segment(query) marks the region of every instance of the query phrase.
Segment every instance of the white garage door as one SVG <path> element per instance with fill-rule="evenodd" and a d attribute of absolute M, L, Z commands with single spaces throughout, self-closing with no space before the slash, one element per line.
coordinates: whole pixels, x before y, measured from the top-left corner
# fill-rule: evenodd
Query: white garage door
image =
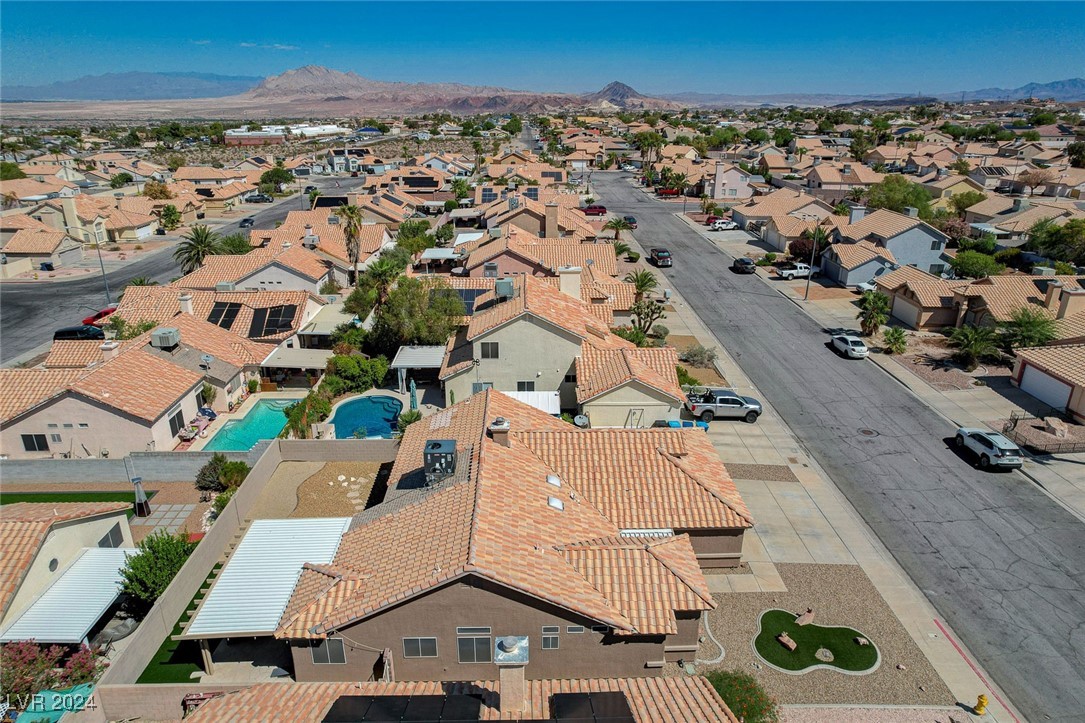
<path fill-rule="evenodd" d="M 898 296 L 893 303 L 892 316 L 907 325 L 913 328 L 918 328 L 918 322 L 921 311 L 920 307 L 908 300 Z"/>
<path fill-rule="evenodd" d="M 1072 389 L 1071 386 L 1033 367 L 1026 365 L 1020 383 L 1020 388 L 1041 401 L 1057 409 L 1065 409 L 1068 403 Z"/>

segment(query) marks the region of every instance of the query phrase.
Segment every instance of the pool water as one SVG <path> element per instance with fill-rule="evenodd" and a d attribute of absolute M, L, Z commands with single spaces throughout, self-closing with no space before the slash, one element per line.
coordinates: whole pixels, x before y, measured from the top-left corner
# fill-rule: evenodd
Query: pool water
<path fill-rule="evenodd" d="M 295 399 L 264 399 L 256 402 L 243 418 L 228 421 L 202 449 L 210 451 L 247 451 L 262 440 L 274 439 L 280 434 L 286 423 L 285 409 L 299 400 Z"/>
<path fill-rule="evenodd" d="M 333 425 L 336 439 L 348 439 L 356 437 L 377 438 L 390 438 L 396 427 L 397 418 L 403 406 L 400 400 L 388 396 L 376 395 L 360 397 L 345 402 L 338 406 L 329 421 Z"/>

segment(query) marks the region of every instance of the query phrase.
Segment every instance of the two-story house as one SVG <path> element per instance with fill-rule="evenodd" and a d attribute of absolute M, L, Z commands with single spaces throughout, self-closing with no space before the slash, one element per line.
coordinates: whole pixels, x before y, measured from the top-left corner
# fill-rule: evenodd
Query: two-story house
<path fill-rule="evenodd" d="M 937 276 L 948 267 L 944 252 L 949 237 L 918 218 L 918 210 L 909 207 L 904 214 L 884 209 L 878 209 L 868 214 L 865 207 L 852 207 L 848 224 L 837 228 L 834 235 L 834 243 L 855 243 L 866 240 L 874 248 L 889 251 L 884 256 L 900 265 L 913 266 Z M 844 275 L 833 276 L 833 269 L 827 270 L 829 277 L 843 284 L 849 283 L 849 279 Z M 852 282 L 859 283 L 869 280 L 869 277 Z M 831 253 L 830 248 L 823 253 Z"/>

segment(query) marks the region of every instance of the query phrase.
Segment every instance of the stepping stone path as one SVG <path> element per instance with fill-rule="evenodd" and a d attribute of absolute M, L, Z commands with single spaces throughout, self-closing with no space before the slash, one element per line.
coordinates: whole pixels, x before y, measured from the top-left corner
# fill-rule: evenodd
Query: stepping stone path
<path fill-rule="evenodd" d="M 827 649 L 822 647 L 816 651 L 815 656 L 818 660 L 826 663 L 833 662 L 834 657 L 831 651 Z"/>

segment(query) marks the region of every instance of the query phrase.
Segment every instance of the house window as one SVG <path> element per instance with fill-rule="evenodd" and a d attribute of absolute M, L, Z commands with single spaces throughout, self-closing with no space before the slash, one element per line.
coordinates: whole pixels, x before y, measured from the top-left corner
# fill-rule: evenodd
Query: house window
<path fill-rule="evenodd" d="M 53 429 L 60 428 L 58 424 L 53 423 L 51 424 L 47 424 L 47 428 L 49 429 Z"/>
<path fill-rule="evenodd" d="M 595 626 L 591 626 L 591 632 L 598 634 L 606 634 L 610 631 L 608 626 L 593 625 Z"/>
<path fill-rule="evenodd" d="M 945 270 L 946 266 L 943 264 L 931 264 L 929 268 L 929 272 L 934 275 L 938 275 L 942 274 Z"/>
<path fill-rule="evenodd" d="M 487 277 L 493 278 L 498 276 L 498 265 L 493 262 L 488 262 L 484 264 L 484 276 Z"/>
<path fill-rule="evenodd" d="M 458 659 L 460 663 L 489 663 L 492 659 L 490 627 L 457 627 Z"/>
<path fill-rule="evenodd" d="M 89 428 L 89 424 L 87 423 L 79 423 L 79 425 L 78 425 L 80 429 L 85 429 Z"/>
<path fill-rule="evenodd" d="M 499 342 L 481 342 L 481 359 L 499 359 Z"/>
<path fill-rule="evenodd" d="M 477 394 L 489 389 L 493 388 L 493 382 L 476 382 L 472 384 L 472 394 Z"/>
<path fill-rule="evenodd" d="M 123 534 L 119 521 L 111 529 L 98 543 L 98 548 L 119 548 L 123 541 Z"/>
<path fill-rule="evenodd" d="M 312 640 L 310 646 L 313 663 L 318 665 L 325 664 L 345 664 L 345 649 L 343 639 L 330 638 L 323 640 Z"/>
<path fill-rule="evenodd" d="M 64 425 L 63 423 L 63 428 L 68 429 L 74 428 L 74 424 L 70 423 L 65 423 Z"/>
<path fill-rule="evenodd" d="M 577 380 L 576 373 L 570 373 L 565 375 L 564 380 L 565 383 L 570 383 L 575 384 Z"/>
<path fill-rule="evenodd" d="M 61 435 L 59 434 L 51 434 L 50 437 L 50 441 L 53 443 L 59 443 L 63 440 L 61 440 Z"/>
<path fill-rule="evenodd" d="M 566 631 L 569 634 L 582 634 L 586 631 L 584 626 L 567 626 Z"/>
<path fill-rule="evenodd" d="M 931 250 L 938 251 L 942 250 L 942 241 L 935 239 L 937 240 L 932 241 L 931 246 Z"/>
<path fill-rule="evenodd" d="M 542 650 L 554 650 L 559 649 L 559 640 L 560 626 L 542 626 Z"/>
<path fill-rule="evenodd" d="M 172 437 L 176 437 L 184 427 L 184 419 L 182 410 L 178 409 L 169 419 L 169 424 Z"/>
<path fill-rule="evenodd" d="M 434 658 L 438 657 L 437 646 L 437 639 L 434 637 L 417 637 L 415 638 L 403 638 L 403 653 L 405 658 Z"/>
<path fill-rule="evenodd" d="M 45 434 L 25 434 L 21 436 L 24 450 L 28 452 L 44 452 L 49 451 L 49 447 Z"/>
<path fill-rule="evenodd" d="M 517 381 L 517 392 L 535 392 L 535 381 Z"/>

